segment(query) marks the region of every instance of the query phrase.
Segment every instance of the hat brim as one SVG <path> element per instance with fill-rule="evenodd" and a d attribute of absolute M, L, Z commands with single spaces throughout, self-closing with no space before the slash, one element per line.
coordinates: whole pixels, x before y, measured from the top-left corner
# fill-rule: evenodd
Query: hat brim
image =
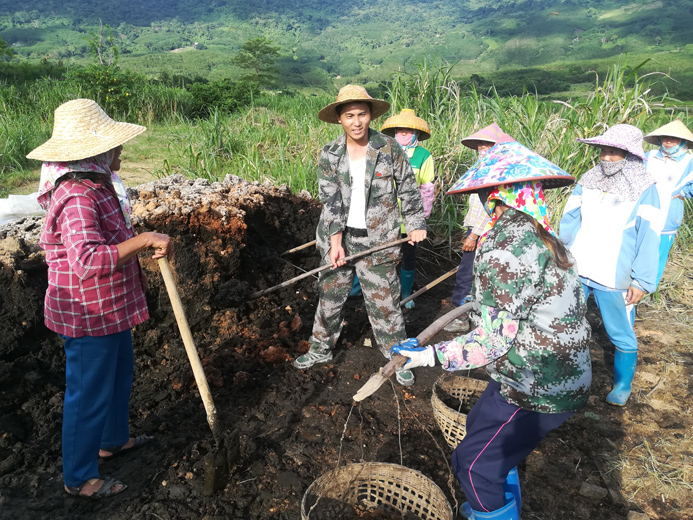
<path fill-rule="evenodd" d="M 450 187 L 446 194 L 473 193 L 483 189 L 496 186 L 530 182 L 541 182 L 544 189 L 558 188 L 572 184 L 576 181 L 571 175 L 535 152 L 527 148 L 520 143 L 514 141 L 496 144 L 486 153 Z"/>
<path fill-rule="evenodd" d="M 101 129 L 99 135 L 93 134 L 81 135 L 68 139 L 53 137 L 29 153 L 26 158 L 50 162 L 65 162 L 79 160 L 95 156 L 108 151 L 130 140 L 146 131 L 146 127 L 134 124 L 114 121 L 107 129 Z"/>
<path fill-rule="evenodd" d="M 465 146 L 473 150 L 477 150 L 478 148 L 474 146 L 473 146 L 469 143 L 480 142 L 486 142 L 494 144 L 496 144 L 496 141 L 486 138 L 465 138 L 461 140 L 461 143 Z"/>
<path fill-rule="evenodd" d="M 642 139 L 649 144 L 656 146 L 660 146 L 659 139 L 663 137 L 673 137 L 679 139 L 688 143 L 689 148 L 693 147 L 693 139 L 679 135 L 673 135 L 673 133 L 666 133 L 658 134 L 650 133 Z"/>
<path fill-rule="evenodd" d="M 396 128 L 405 128 L 413 130 L 417 130 L 419 133 L 417 140 L 422 141 L 429 139 L 432 136 L 427 132 L 418 128 L 412 128 L 408 126 L 400 125 L 395 127 L 385 128 L 381 129 L 381 133 L 383 133 L 391 137 L 395 137 Z"/>
<path fill-rule="evenodd" d="M 324 107 L 318 114 L 318 118 L 324 122 L 334 124 L 340 124 L 339 117 L 337 111 L 337 107 L 345 104 L 354 103 L 368 103 L 371 107 L 371 121 L 385 114 L 390 108 L 390 104 L 386 101 L 378 99 L 367 99 L 359 98 L 357 99 L 348 99 L 332 103 Z"/>
<path fill-rule="evenodd" d="M 571 185 L 575 183 L 576 179 L 571 176 L 545 176 L 543 177 L 528 177 L 510 181 L 490 183 L 475 187 L 471 186 L 456 190 L 446 192 L 446 195 L 469 193 L 475 193 L 483 189 L 485 189 L 506 184 L 513 184 L 527 182 L 541 182 L 543 190 L 550 189 L 559 188 Z"/>
<path fill-rule="evenodd" d="M 625 148 L 622 143 L 616 143 L 611 141 L 607 139 L 603 139 L 603 136 L 599 136 L 594 138 L 577 138 L 577 141 L 581 142 L 588 145 L 596 147 L 610 147 L 620 149 L 632 154 L 639 158 L 643 160 L 645 159 L 644 149 L 640 148 L 641 149 L 636 150 Z"/>

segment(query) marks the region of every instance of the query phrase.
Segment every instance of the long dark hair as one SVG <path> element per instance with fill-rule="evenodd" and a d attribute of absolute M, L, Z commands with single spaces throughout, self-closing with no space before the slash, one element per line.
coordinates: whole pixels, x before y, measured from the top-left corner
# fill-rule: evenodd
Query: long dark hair
<path fill-rule="evenodd" d="M 535 219 L 529 215 L 519 210 L 517 210 L 510 220 L 523 219 L 532 223 L 540 238 L 544 244 L 551 253 L 558 267 L 563 270 L 570 268 L 574 263 L 571 259 L 567 249 L 561 240 L 550 233 Z"/>

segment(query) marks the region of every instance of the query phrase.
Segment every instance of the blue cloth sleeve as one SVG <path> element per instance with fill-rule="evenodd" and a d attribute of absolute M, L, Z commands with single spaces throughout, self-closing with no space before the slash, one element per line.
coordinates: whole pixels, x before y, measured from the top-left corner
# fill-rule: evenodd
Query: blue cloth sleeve
<path fill-rule="evenodd" d="M 559 237 L 569 249 L 573 243 L 582 225 L 582 217 L 581 213 L 583 188 L 579 183 L 572 192 L 564 208 L 559 229 L 560 230 Z"/>
<path fill-rule="evenodd" d="M 663 224 L 660 214 L 660 206 L 659 195 L 654 184 L 642 194 L 639 203 L 635 225 L 636 229 L 636 254 L 632 264 L 631 276 L 633 285 L 651 294 L 656 289 L 659 260 L 659 248 L 661 229 Z"/>

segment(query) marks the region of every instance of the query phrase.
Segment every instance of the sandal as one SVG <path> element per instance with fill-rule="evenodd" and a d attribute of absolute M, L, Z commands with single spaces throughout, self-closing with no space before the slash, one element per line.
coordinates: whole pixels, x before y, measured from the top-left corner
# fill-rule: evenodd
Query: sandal
<path fill-rule="evenodd" d="M 140 448 L 150 443 L 154 440 L 154 437 L 142 434 L 136 437 L 133 446 L 126 448 L 122 446 L 105 448 L 101 448 L 101 451 L 106 451 L 111 453 L 111 455 L 105 456 L 100 456 L 101 459 L 109 459 L 119 454 L 132 450 Z"/>
<path fill-rule="evenodd" d="M 89 495 L 83 494 L 82 491 L 84 487 L 89 481 L 86 481 L 81 485 L 77 487 L 66 487 L 66 492 L 71 496 L 80 498 L 97 500 L 116 495 L 127 489 L 127 486 L 121 482 L 110 477 L 105 477 L 103 480 L 102 486 L 96 491 Z M 117 486 L 121 486 L 120 490 L 115 491 L 112 489 Z"/>

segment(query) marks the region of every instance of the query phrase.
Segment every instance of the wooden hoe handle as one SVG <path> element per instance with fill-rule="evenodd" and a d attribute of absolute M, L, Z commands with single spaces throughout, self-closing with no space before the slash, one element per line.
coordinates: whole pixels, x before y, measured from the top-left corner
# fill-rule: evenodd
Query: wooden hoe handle
<path fill-rule="evenodd" d="M 168 260 L 164 257 L 158 259 L 159 266 L 162 274 L 186 351 L 193 371 L 194 377 L 202 398 L 205 408 L 209 425 L 216 438 L 217 413 L 209 387 L 186 317 L 185 312 L 171 270 Z"/>

